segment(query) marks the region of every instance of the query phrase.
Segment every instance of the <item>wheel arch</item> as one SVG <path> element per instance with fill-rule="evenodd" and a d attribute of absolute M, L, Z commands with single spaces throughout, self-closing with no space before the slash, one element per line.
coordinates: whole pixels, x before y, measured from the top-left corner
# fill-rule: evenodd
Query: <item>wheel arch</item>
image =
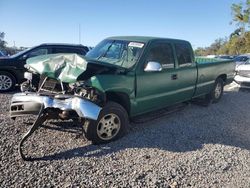
<path fill-rule="evenodd" d="M 221 78 L 223 81 L 225 85 L 227 79 L 227 75 L 226 74 L 222 74 L 220 75 L 215 79 Z"/>
<path fill-rule="evenodd" d="M 115 102 L 119 104 L 127 111 L 128 115 L 130 114 L 130 100 L 128 94 L 127 94 L 123 92 L 117 92 L 111 91 L 107 91 L 106 93 L 105 91 L 106 98 L 106 102 L 111 101 Z"/>

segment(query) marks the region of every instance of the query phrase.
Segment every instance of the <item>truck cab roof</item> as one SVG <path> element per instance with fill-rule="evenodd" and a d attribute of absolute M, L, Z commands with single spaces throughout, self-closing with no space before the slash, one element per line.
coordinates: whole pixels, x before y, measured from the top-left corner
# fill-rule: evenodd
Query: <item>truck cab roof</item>
<path fill-rule="evenodd" d="M 106 39 L 120 40 L 131 41 L 140 42 L 147 43 L 153 41 L 158 41 L 158 40 L 162 41 L 164 40 L 169 41 L 182 42 L 189 43 L 188 41 L 184 40 L 177 39 L 165 38 L 158 37 L 144 36 L 113 36 L 115 37 L 110 37 Z"/>

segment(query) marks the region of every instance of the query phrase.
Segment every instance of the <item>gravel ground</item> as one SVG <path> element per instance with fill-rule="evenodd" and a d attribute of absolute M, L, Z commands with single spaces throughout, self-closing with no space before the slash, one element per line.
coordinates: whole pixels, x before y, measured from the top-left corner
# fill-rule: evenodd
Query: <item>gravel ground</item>
<path fill-rule="evenodd" d="M 55 122 L 48 122 L 33 135 L 26 143 L 25 150 L 31 155 L 39 159 L 32 162 L 23 162 L 18 155 L 17 147 L 22 135 L 28 128 L 32 118 L 19 118 L 14 122 L 8 116 L 10 94 L 0 94 L 0 172 L 0 187 L 250 187 L 250 117 L 249 113 L 250 107 L 250 91 L 239 91 L 233 86 L 228 86 L 220 103 L 204 107 L 191 104 L 182 110 L 155 120 L 140 124 L 133 124 L 129 134 L 117 141 L 106 145 L 94 146 L 81 135 L 80 127 L 76 125 L 72 126 L 72 122 L 61 123 Z"/>

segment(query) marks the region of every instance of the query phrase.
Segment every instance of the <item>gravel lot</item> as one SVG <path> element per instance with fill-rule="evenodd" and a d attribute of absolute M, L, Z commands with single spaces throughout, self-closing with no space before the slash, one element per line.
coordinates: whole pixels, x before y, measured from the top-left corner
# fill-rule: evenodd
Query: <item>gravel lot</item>
<path fill-rule="evenodd" d="M 140 124 L 132 124 L 129 134 L 117 141 L 106 145 L 96 146 L 85 140 L 80 131 L 80 127 L 69 122 L 59 124 L 58 122 L 49 122 L 45 124 L 45 128 L 41 128 L 25 143 L 28 154 L 39 159 L 32 162 L 23 162 L 18 155 L 17 147 L 22 135 L 29 127 L 28 123 L 33 118 L 19 118 L 14 122 L 8 116 L 10 94 L 0 94 L 0 172 L 0 187 L 128 187 L 250 187 L 250 91 L 239 91 L 233 86 L 227 86 L 226 90 L 222 99 L 219 103 L 204 107 L 191 104 L 182 110 L 155 120 Z"/>

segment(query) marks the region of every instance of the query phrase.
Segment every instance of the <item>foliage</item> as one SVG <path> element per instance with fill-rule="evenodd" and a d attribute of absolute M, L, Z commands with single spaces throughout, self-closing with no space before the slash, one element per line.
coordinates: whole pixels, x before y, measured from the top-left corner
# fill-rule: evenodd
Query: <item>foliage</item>
<path fill-rule="evenodd" d="M 232 4 L 231 8 L 233 17 L 232 23 L 236 23 L 236 25 L 244 31 L 246 26 L 250 27 L 250 0 L 246 0 L 245 4 L 241 3 L 237 4 Z"/>
<path fill-rule="evenodd" d="M 5 35 L 5 33 L 0 31 L 0 50 L 6 54 L 11 55 L 15 54 L 17 51 L 17 49 L 13 47 L 9 47 L 8 48 L 7 43 L 4 39 Z"/>
<path fill-rule="evenodd" d="M 5 33 L 4 32 L 0 32 L 0 49 L 4 49 L 5 48 L 7 43 L 6 42 L 5 40 L 4 42 Z"/>
<path fill-rule="evenodd" d="M 227 39 L 219 38 L 220 39 L 216 39 L 215 42 L 210 45 L 210 47 L 200 48 L 202 47 L 200 47 L 195 50 L 195 54 L 201 56 L 205 56 L 213 54 L 214 55 L 225 54 L 227 53 L 223 53 L 227 50 L 225 49 L 224 48 L 227 42 Z"/>
<path fill-rule="evenodd" d="M 221 54 L 235 55 L 247 53 L 250 53 L 250 33 L 249 31 L 239 36 L 237 35 L 231 36 L 231 38 L 227 39 L 218 39 L 209 47 L 201 48 L 197 48 L 195 51 L 195 55 L 201 56 L 212 55 L 223 55 Z"/>
<path fill-rule="evenodd" d="M 247 53 L 250 53 L 250 31 L 247 30 L 247 28 L 250 28 L 250 0 L 246 0 L 245 4 L 241 3 L 237 4 L 232 4 L 231 8 L 233 17 L 231 22 L 236 24 L 237 28 L 229 37 L 229 39 L 216 39 L 214 43 L 213 43 L 208 47 L 202 48 L 200 47 L 195 50 L 195 54 L 200 56 L 213 55 L 220 55 L 224 54 L 231 55 L 235 55 Z"/>

